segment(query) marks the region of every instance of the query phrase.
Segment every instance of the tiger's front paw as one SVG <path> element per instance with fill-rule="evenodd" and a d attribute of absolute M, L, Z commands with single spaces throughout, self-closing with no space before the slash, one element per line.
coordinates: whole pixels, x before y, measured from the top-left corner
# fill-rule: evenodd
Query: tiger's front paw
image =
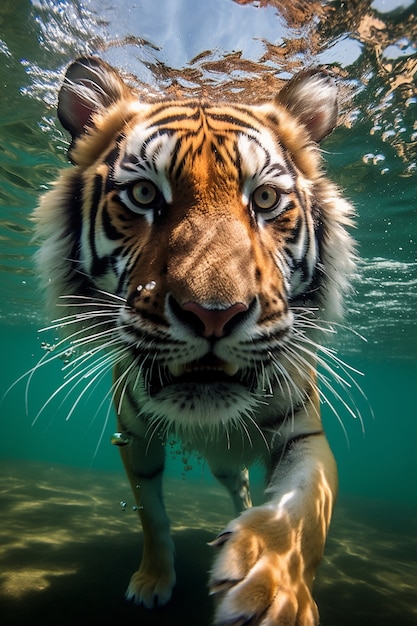
<path fill-rule="evenodd" d="M 246 511 L 229 525 L 226 529 L 213 543 L 220 551 L 215 561 L 210 580 L 210 592 L 216 597 L 217 603 L 214 624 L 218 626 L 241 626 L 249 623 L 253 626 L 316 626 L 318 622 L 318 611 L 309 587 L 304 578 L 305 565 L 300 550 L 300 528 L 293 528 L 287 519 L 277 518 L 276 512 L 264 507 L 259 507 Z"/>
<path fill-rule="evenodd" d="M 132 601 L 136 604 L 143 604 L 146 608 L 151 609 L 155 606 L 162 606 L 168 603 L 171 598 L 174 585 L 175 585 L 175 574 L 174 570 L 166 573 L 151 572 L 140 569 L 132 575 L 130 582 L 125 595 L 127 600 Z"/>
<path fill-rule="evenodd" d="M 171 539 L 169 537 L 166 546 L 162 541 L 158 551 L 147 548 L 144 552 L 139 570 L 132 575 L 130 582 L 125 595 L 127 600 L 132 601 L 136 604 L 142 604 L 149 609 L 167 604 L 171 598 L 173 589 L 176 581 L 176 576 L 174 568 L 174 547 Z"/>

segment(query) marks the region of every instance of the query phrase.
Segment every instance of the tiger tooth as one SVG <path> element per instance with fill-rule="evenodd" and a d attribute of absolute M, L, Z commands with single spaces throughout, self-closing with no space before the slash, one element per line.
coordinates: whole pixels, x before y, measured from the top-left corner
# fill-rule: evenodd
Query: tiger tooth
<path fill-rule="evenodd" d="M 225 362 L 222 367 L 223 370 L 227 375 L 232 376 L 236 374 L 239 368 L 237 364 L 229 362 Z"/>
<path fill-rule="evenodd" d="M 167 365 L 170 372 L 174 377 L 178 377 L 185 373 L 186 369 L 186 366 L 182 364 L 171 363 Z"/>

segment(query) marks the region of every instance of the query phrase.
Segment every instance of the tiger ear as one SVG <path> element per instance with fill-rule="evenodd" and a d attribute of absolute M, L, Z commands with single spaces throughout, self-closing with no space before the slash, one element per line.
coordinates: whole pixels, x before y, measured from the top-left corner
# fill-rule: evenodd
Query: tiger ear
<path fill-rule="evenodd" d="M 333 130 L 336 125 L 338 116 L 337 95 L 337 87 L 335 81 L 328 73 L 318 70 L 307 70 L 295 75 L 283 88 L 276 97 L 276 101 L 288 109 L 306 128 L 312 140 L 318 143 Z"/>
<path fill-rule="evenodd" d="M 81 57 L 69 66 L 65 76 L 64 82 L 59 93 L 58 102 L 58 117 L 63 127 L 71 133 L 73 140 L 80 136 L 85 130 L 85 128 L 92 125 L 92 116 L 96 112 L 104 109 L 121 99 L 129 90 L 116 71 L 104 62 L 94 57 Z"/>

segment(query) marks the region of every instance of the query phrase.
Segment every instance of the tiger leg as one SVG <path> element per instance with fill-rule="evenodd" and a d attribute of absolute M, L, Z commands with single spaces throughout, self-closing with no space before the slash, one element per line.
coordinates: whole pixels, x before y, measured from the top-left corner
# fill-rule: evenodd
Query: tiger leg
<path fill-rule="evenodd" d="M 162 481 L 165 452 L 160 440 L 156 436 L 149 442 L 145 438 L 135 436 L 130 444 L 120 449 L 124 466 L 134 494 L 143 530 L 143 553 L 139 569 L 132 576 L 126 594 L 127 599 L 132 600 L 137 604 L 142 604 L 149 609 L 156 605 L 164 605 L 170 600 L 175 582 L 174 557 L 174 546 L 170 533 L 170 524 L 164 506 L 162 492 Z"/>
<path fill-rule="evenodd" d="M 236 514 L 251 507 L 252 504 L 249 487 L 249 473 L 247 468 L 237 470 L 210 462 L 210 469 L 215 477 L 226 489 L 231 497 Z"/>
<path fill-rule="evenodd" d="M 337 475 L 334 459 L 324 435 L 312 430 L 312 434 L 295 437 L 293 441 L 285 450 L 273 472 L 267 493 L 271 498 L 264 504 L 245 511 L 230 523 L 213 543 L 219 551 L 210 576 L 210 590 L 217 600 L 214 624 L 219 626 L 249 623 L 254 626 L 316 626 L 318 622 L 318 610 L 312 596 L 312 589 L 316 569 L 322 556 L 337 486 Z"/>

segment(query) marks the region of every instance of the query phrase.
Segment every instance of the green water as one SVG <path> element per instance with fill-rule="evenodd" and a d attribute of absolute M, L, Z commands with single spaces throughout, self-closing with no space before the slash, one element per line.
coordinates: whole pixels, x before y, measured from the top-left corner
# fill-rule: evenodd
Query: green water
<path fill-rule="evenodd" d="M 0 76 L 3 94 L 0 106 L 0 318 L 1 374 L 0 397 L 9 389 L 0 406 L 0 622 L 6 626 L 28 624 L 34 614 L 43 616 L 42 626 L 63 626 L 78 623 L 81 614 L 91 626 L 123 622 L 196 626 L 209 625 L 211 605 L 204 592 L 211 554 L 206 544 L 226 523 L 231 512 L 227 498 L 212 480 L 204 463 L 191 458 L 185 465 L 173 450 L 168 459 L 167 496 L 178 554 L 178 586 L 172 605 L 155 615 L 127 606 L 121 599 L 141 545 L 117 451 L 109 442 L 115 420 L 107 402 L 108 380 L 83 400 L 67 420 L 75 399 L 61 394 L 45 405 L 63 380 L 62 364 L 52 363 L 30 377 L 24 376 L 45 354 L 40 344 L 55 337 L 37 331 L 47 323 L 33 270 L 30 215 L 39 194 L 66 163 L 67 140 L 57 124 L 54 107 L 60 76 L 73 57 L 91 52 L 135 75 L 153 93 L 179 86 L 186 94 L 211 93 L 248 100 L 272 93 L 274 81 L 305 65 L 326 64 L 341 77 L 341 125 L 323 144 L 328 171 L 357 207 L 356 236 L 360 258 L 354 293 L 347 300 L 346 326 L 355 330 L 340 329 L 334 344 L 343 360 L 362 374 L 353 374 L 363 392 L 353 386 L 348 403 L 357 405 L 362 419 L 354 419 L 340 402 L 335 405 L 341 421 L 324 405 L 323 419 L 340 471 L 340 498 L 316 588 L 323 626 L 409 625 L 416 623 L 417 403 L 417 152 L 417 94 L 415 85 L 417 16 L 415 4 L 406 0 L 307 3 L 314 11 L 295 14 L 290 10 L 278 14 L 273 2 L 243 3 L 226 0 L 196 3 L 191 0 L 122 2 L 68 2 L 3 0 L 0 7 Z M 261 499 L 260 472 L 254 468 L 255 493 Z M 127 511 L 119 509 L 121 500 L 128 502 Z"/>

